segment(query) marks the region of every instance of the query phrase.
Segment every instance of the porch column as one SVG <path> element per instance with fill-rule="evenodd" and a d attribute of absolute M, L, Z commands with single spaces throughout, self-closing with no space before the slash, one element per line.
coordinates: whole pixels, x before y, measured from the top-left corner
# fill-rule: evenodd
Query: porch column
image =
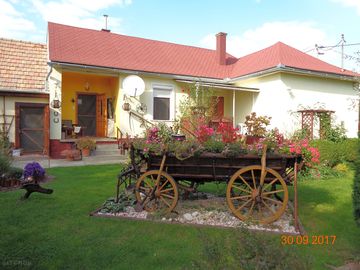
<path fill-rule="evenodd" d="M 233 91 L 233 104 L 232 108 L 233 110 L 232 114 L 233 120 L 233 127 L 237 126 L 236 125 L 235 114 L 236 116 L 236 111 L 235 107 L 236 103 L 236 94 L 234 89 Z"/>

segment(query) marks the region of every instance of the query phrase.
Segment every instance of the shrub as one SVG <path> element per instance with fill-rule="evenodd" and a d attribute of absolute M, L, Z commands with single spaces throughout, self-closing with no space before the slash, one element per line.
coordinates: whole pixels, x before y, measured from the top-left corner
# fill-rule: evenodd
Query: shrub
<path fill-rule="evenodd" d="M 359 155 L 357 151 L 357 139 L 347 139 L 340 142 L 334 142 L 326 140 L 315 140 L 311 142 L 311 145 L 318 148 L 320 152 L 320 163 L 333 167 L 340 163 L 347 162 L 354 162 L 358 159 Z"/>
<path fill-rule="evenodd" d="M 10 158 L 6 155 L 5 155 L 2 153 L 0 153 L 0 176 L 7 173 L 8 172 L 10 168 L 11 162 Z"/>
<path fill-rule="evenodd" d="M 225 146 L 225 144 L 221 141 L 217 141 L 213 139 L 210 139 L 204 143 L 204 147 L 206 151 L 214 153 L 220 153 L 224 150 Z"/>
<path fill-rule="evenodd" d="M 10 167 L 9 171 L 8 172 L 8 177 L 12 179 L 21 179 L 21 178 L 23 174 L 23 170 L 19 168 L 14 167 Z"/>
<path fill-rule="evenodd" d="M 355 173 L 354 177 L 353 194 L 353 195 L 354 217 L 357 224 L 360 228 L 360 159 L 358 158 L 355 162 Z M 357 151 L 360 157 L 360 144 L 358 143 L 357 147 Z"/>

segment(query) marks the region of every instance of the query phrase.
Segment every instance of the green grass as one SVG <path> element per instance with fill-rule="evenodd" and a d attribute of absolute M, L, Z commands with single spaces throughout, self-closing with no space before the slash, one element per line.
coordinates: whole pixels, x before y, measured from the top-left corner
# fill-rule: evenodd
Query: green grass
<path fill-rule="evenodd" d="M 0 193 L 0 268 L 65 269 L 192 269 L 194 262 L 207 259 L 204 249 L 204 238 L 228 239 L 221 244 L 225 252 L 236 230 L 186 226 L 182 225 L 90 217 L 89 213 L 100 206 L 107 198 L 113 196 L 115 192 L 116 177 L 120 166 L 112 165 L 64 168 L 55 168 L 48 170 L 48 173 L 55 176 L 55 180 L 44 185 L 54 189 L 53 195 L 33 194 L 27 202 L 18 200 L 25 191 L 21 190 Z M 349 260 L 359 259 L 360 241 L 360 229 L 356 227 L 352 215 L 351 189 L 352 177 L 322 181 L 304 181 L 299 184 L 301 220 L 309 235 L 337 235 L 337 240 L 334 246 L 311 246 L 279 247 L 294 251 L 305 260 L 313 256 L 313 269 L 324 269 L 324 263 L 336 265 L 340 265 Z M 280 236 L 266 234 L 261 237 L 280 243 Z"/>

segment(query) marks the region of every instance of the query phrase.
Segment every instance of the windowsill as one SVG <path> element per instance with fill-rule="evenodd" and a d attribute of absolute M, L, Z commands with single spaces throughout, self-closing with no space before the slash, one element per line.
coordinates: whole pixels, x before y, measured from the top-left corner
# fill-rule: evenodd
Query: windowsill
<path fill-rule="evenodd" d="M 175 120 L 157 120 L 154 119 L 150 121 L 157 122 L 175 122 Z"/>

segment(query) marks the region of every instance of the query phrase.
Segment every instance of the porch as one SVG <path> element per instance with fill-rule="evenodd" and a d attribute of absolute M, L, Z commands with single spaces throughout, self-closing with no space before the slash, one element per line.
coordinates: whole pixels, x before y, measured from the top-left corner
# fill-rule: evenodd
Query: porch
<path fill-rule="evenodd" d="M 86 136 L 106 138 L 116 138 L 116 109 L 119 85 L 119 81 L 118 77 L 107 75 L 88 74 L 79 72 L 73 72 L 63 71 L 62 76 L 61 108 L 62 113 L 61 118 L 61 140 L 73 139 L 77 137 Z"/>

